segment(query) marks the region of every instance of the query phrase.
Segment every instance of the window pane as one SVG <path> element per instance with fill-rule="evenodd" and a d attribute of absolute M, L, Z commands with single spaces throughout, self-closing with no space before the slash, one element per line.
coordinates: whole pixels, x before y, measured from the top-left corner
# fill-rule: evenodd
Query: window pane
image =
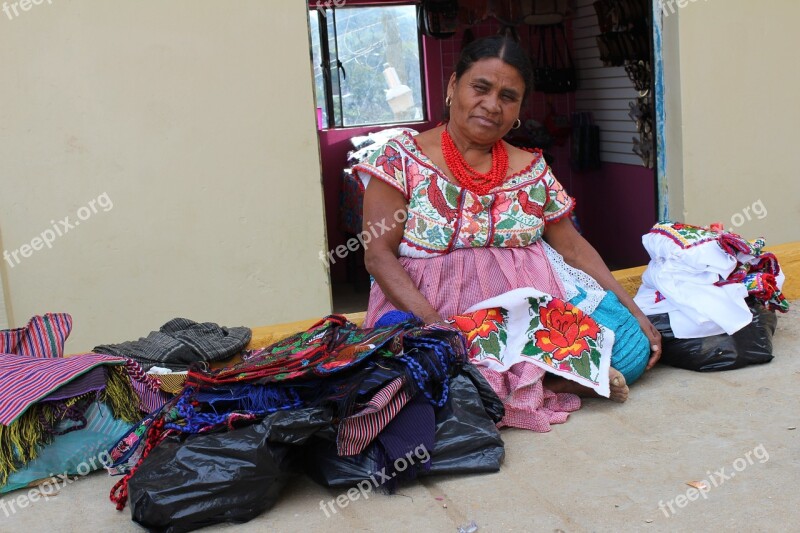
<path fill-rule="evenodd" d="M 342 71 L 338 66 L 337 59 L 338 47 L 336 37 L 336 26 L 338 22 L 338 9 L 335 13 L 332 9 L 325 9 L 324 12 L 327 22 L 327 27 L 329 58 L 331 81 L 332 100 L 334 121 L 335 126 L 343 126 L 343 104 L 341 96 Z"/>
<path fill-rule="evenodd" d="M 331 42 L 332 69 L 335 75 L 335 58 L 337 54 L 345 72 L 340 72 L 341 95 L 334 94 L 335 107 L 341 102 L 342 109 L 341 126 L 352 126 L 424 120 L 420 70 L 419 43 L 416 22 L 416 6 L 364 7 L 342 8 L 335 10 L 337 43 Z M 334 33 L 332 23 L 328 32 L 333 37 Z"/>
<path fill-rule="evenodd" d="M 309 22 L 311 41 L 312 64 L 314 80 L 314 91 L 317 110 L 321 115 L 321 122 L 324 128 L 327 126 L 327 112 L 325 102 L 325 86 L 320 45 L 319 22 L 319 16 L 317 10 L 309 10 Z"/>

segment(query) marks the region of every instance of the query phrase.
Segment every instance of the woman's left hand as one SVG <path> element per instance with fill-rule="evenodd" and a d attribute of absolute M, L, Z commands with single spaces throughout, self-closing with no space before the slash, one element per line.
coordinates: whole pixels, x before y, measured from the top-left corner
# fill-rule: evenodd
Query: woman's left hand
<path fill-rule="evenodd" d="M 646 370 L 653 368 L 660 358 L 662 353 L 662 341 L 660 332 L 657 329 L 649 320 L 646 315 L 643 314 L 636 317 L 642 330 L 647 337 L 650 345 L 651 354 L 647 365 Z"/>

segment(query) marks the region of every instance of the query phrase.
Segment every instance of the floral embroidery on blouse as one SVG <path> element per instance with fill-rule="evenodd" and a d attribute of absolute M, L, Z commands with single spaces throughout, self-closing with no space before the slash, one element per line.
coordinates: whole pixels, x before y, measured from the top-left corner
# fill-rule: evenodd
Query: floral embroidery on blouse
<path fill-rule="evenodd" d="M 541 239 L 545 224 L 556 221 L 571 212 L 574 207 L 574 201 L 555 178 L 540 151 L 536 152 L 532 164 L 509 178 L 502 185 L 485 195 L 479 195 L 450 182 L 434 164 L 420 150 L 412 136 L 405 134 L 389 141 L 366 161 L 355 166 L 353 171 L 366 182 L 371 178 L 377 178 L 401 192 L 407 200 L 407 218 L 399 251 L 402 257 L 430 257 L 443 254 L 459 248 L 482 247 L 525 247 Z"/>

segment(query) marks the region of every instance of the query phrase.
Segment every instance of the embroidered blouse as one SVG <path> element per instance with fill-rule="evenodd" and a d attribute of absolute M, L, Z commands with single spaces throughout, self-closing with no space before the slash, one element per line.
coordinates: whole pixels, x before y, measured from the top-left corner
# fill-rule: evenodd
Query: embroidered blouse
<path fill-rule="evenodd" d="M 554 177 L 540 150 L 535 151 L 533 160 L 526 168 L 507 178 L 505 182 L 485 195 L 477 194 L 449 181 L 439 167 L 423 154 L 412 135 L 404 134 L 389 141 L 364 162 L 354 166 L 353 171 L 367 185 L 370 178 L 377 178 L 401 192 L 408 203 L 406 217 L 398 216 L 385 223 L 392 227 L 405 221 L 404 233 L 399 249 L 400 256 L 421 258 L 438 256 L 460 248 L 501 247 L 524 247 L 540 241 L 546 223 L 554 222 L 569 214 L 574 209 L 574 201 Z M 364 230 L 375 234 L 378 224 Z"/>

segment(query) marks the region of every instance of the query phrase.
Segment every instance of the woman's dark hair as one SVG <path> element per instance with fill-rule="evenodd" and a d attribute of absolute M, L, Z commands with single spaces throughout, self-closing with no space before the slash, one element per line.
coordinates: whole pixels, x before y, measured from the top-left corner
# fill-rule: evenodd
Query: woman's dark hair
<path fill-rule="evenodd" d="M 473 41 L 464 48 L 455 67 L 455 73 L 457 81 L 475 62 L 483 59 L 498 58 L 516 69 L 522 78 L 525 85 L 525 97 L 533 86 L 533 68 L 529 58 L 518 42 L 504 35 L 495 35 Z"/>

